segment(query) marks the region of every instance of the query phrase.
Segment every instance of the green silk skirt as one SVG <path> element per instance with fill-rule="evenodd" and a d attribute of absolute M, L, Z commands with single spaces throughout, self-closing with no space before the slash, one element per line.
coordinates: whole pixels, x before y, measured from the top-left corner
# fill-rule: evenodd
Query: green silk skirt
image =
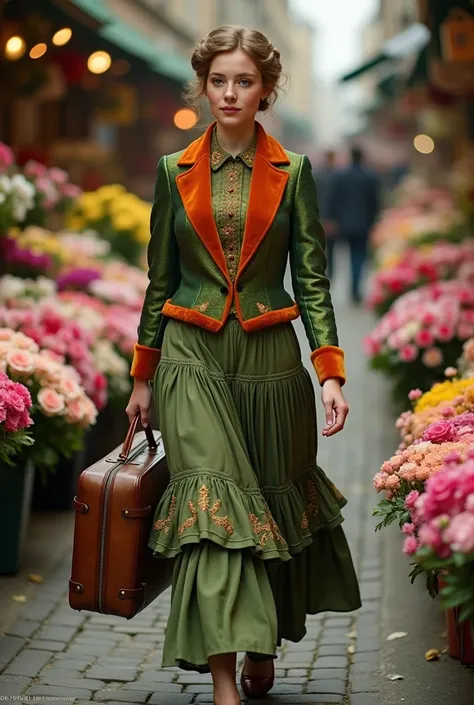
<path fill-rule="evenodd" d="M 218 334 L 173 319 L 168 322 L 154 384 L 155 404 L 170 471 L 170 483 L 157 508 L 148 544 L 157 557 L 175 557 L 170 614 L 165 639 L 162 665 L 208 672 L 208 656 L 231 652 L 248 652 L 251 658 L 272 658 L 282 639 L 298 641 L 304 637 L 306 615 L 326 611 L 350 611 L 360 608 L 359 588 L 347 542 L 341 526 L 345 498 L 316 464 L 317 428 L 314 391 L 310 376 L 302 364 L 300 347 L 291 323 L 278 325 L 248 335 L 233 316 Z"/>

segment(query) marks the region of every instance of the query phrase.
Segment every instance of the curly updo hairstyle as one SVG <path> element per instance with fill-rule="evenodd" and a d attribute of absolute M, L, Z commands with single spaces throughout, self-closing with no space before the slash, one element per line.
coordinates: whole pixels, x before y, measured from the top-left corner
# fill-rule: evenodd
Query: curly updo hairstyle
<path fill-rule="evenodd" d="M 224 25 L 213 30 L 198 43 L 191 57 L 191 64 L 197 76 L 186 86 L 185 97 L 190 104 L 197 108 L 200 100 L 205 94 L 206 85 L 212 62 L 216 54 L 241 49 L 249 55 L 261 73 L 264 87 L 272 89 L 270 95 L 260 101 L 259 111 L 263 112 L 276 102 L 282 74 L 282 67 L 279 50 L 275 48 L 265 35 L 259 31 L 248 27 Z"/>

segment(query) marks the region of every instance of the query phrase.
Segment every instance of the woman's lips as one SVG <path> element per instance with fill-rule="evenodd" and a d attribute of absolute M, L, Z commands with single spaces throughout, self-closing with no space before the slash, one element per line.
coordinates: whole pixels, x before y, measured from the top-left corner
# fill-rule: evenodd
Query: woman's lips
<path fill-rule="evenodd" d="M 226 113 L 230 113 L 231 114 L 236 113 L 240 111 L 241 110 L 237 108 L 227 107 L 226 108 L 222 108 L 222 111 Z"/>

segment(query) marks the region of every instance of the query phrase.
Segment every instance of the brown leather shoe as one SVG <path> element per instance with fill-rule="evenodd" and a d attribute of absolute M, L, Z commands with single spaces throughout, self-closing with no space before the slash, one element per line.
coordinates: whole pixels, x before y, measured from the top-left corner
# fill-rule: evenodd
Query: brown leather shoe
<path fill-rule="evenodd" d="M 253 676 L 247 675 L 243 672 L 242 672 L 240 681 L 243 692 L 249 698 L 256 698 L 261 697 L 270 691 L 274 684 L 275 673 L 274 670 L 274 663 L 272 660 L 272 671 L 271 675 L 265 676 Z"/>

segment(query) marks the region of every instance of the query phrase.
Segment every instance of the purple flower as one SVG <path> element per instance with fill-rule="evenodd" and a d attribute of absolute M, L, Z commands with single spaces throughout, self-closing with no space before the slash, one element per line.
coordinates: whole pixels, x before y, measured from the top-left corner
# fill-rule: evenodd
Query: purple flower
<path fill-rule="evenodd" d="M 58 290 L 61 291 L 72 288 L 74 289 L 85 290 L 91 282 L 101 278 L 101 274 L 98 270 L 91 268 L 76 268 L 59 276 L 57 279 Z"/>

